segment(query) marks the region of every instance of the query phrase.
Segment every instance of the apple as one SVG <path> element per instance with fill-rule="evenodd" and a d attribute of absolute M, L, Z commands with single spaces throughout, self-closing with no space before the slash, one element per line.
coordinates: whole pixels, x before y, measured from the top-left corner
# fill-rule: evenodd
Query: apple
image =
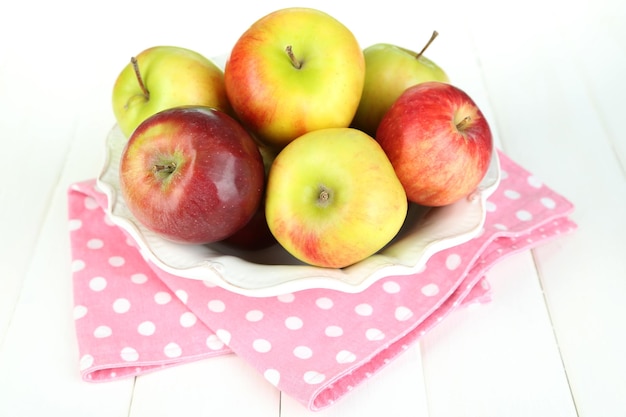
<path fill-rule="evenodd" d="M 475 190 L 485 175 L 491 160 L 493 149 L 492 135 L 488 122 L 479 108 L 469 95 L 452 84 L 433 81 L 418 84 L 407 89 L 394 103 L 382 119 L 376 134 L 376 139 L 385 151 L 406 191 L 408 199 L 412 202 L 425 206 L 441 206 L 450 204 L 467 196 Z"/>
<path fill-rule="evenodd" d="M 292 141 L 278 154 L 270 168 L 266 191 L 265 211 L 268 225 L 276 240 L 294 257 L 305 263 L 319 267 L 342 268 L 360 261 L 377 252 L 393 239 L 402 226 L 407 214 L 408 203 L 405 192 L 389 160 L 380 145 L 370 136 L 356 129 L 347 127 L 321 129 L 306 133 Z"/>
<path fill-rule="evenodd" d="M 274 11 L 255 22 L 244 32 L 236 42 L 225 65 L 224 73 L 227 96 L 238 119 L 265 143 L 280 150 L 296 137 L 313 130 L 332 127 L 348 127 L 354 116 L 362 93 L 365 71 L 363 52 L 352 32 L 338 20 L 319 10 L 308 8 L 291 7 Z"/>
<path fill-rule="evenodd" d="M 267 248 L 276 244 L 277 242 L 270 230 L 266 220 L 265 209 L 264 203 L 262 202 L 250 221 L 240 229 L 222 241 L 222 243 L 234 248 L 249 251 L 259 250 Z"/>
<path fill-rule="evenodd" d="M 266 220 L 265 211 L 265 194 L 257 211 L 248 223 L 235 233 L 224 240 L 223 243 L 234 248 L 249 251 L 264 249 L 276 244 L 277 242 L 270 230 Z M 272 163 L 276 156 L 276 152 L 264 145 L 257 142 L 264 164 L 266 179 Z"/>
<path fill-rule="evenodd" d="M 137 220 L 148 229 L 167 239 L 181 243 L 204 244 L 222 240 L 235 233 L 250 221 L 261 203 L 265 181 L 263 162 L 259 151 L 251 136 L 235 119 L 220 110 L 201 106 L 181 106 L 159 112 L 149 117 L 135 129 L 122 151 L 119 170 L 120 180 L 120 190 L 128 208 Z"/>
<path fill-rule="evenodd" d="M 195 51 L 175 46 L 156 46 L 144 50 L 135 57 L 122 69 L 115 82 L 112 93 L 112 102 L 115 118 L 122 132 L 128 137 L 140 123 L 155 113 L 166 109 L 185 105 L 208 106 L 227 112 L 232 112 L 225 90 L 223 71 L 214 63 Z"/>
<path fill-rule="evenodd" d="M 379 123 L 385 113 L 405 89 L 422 82 L 431 81 L 449 82 L 449 78 L 442 68 L 424 56 L 424 52 L 439 34 L 434 30 L 432 37 L 419 53 L 394 45 L 386 43 L 378 43 L 364 49 L 365 69 L 365 75 L 364 86 L 361 99 L 353 121 L 352 126 L 374 136 Z"/>

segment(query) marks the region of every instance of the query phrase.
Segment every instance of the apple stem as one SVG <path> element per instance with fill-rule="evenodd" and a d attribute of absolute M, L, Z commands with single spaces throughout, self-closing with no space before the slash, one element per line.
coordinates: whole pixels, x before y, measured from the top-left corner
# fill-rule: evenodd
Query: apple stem
<path fill-rule="evenodd" d="M 302 65 L 303 64 L 299 61 L 298 61 L 293 52 L 292 45 L 287 45 L 285 49 L 286 52 L 293 66 L 297 69 L 301 69 Z"/>
<path fill-rule="evenodd" d="M 435 29 L 432 34 L 430 39 L 418 54 L 416 54 L 415 58 L 418 59 L 421 57 L 426 50 L 428 48 L 438 35 L 438 33 Z"/>
<path fill-rule="evenodd" d="M 168 164 L 157 164 L 153 165 L 152 170 L 155 174 L 163 174 L 167 175 L 172 174 L 175 170 L 177 166 L 175 162 L 172 162 Z"/>
<path fill-rule="evenodd" d="M 457 130 L 461 131 L 465 130 L 465 129 L 472 119 L 470 116 L 466 116 L 459 122 L 456 125 Z"/>
<path fill-rule="evenodd" d="M 331 203 L 332 195 L 330 191 L 324 186 L 320 185 L 319 189 L 319 193 L 317 198 L 317 202 L 318 206 L 323 207 L 321 208 L 326 207 Z"/>
<path fill-rule="evenodd" d="M 131 57 L 131 61 L 137 79 L 141 89 L 146 100 L 150 100 L 150 94 L 146 87 L 144 83 L 141 75 L 136 57 Z"/>

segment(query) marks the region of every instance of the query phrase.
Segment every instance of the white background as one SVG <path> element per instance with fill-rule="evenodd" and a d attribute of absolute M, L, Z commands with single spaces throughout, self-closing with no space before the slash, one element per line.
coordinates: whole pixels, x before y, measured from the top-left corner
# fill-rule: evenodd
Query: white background
<path fill-rule="evenodd" d="M 78 355 L 73 332 L 69 248 L 65 191 L 70 183 L 97 176 L 102 161 L 104 138 L 114 122 L 110 101 L 112 82 L 131 56 L 148 47 L 160 44 L 184 46 L 211 57 L 227 53 L 240 34 L 258 17 L 279 8 L 297 5 L 316 7 L 334 16 L 351 29 L 364 47 L 377 42 L 388 42 L 418 50 L 435 29 L 441 33 L 426 55 L 445 69 L 453 82 L 468 92 L 489 116 L 500 148 L 576 205 L 574 220 L 581 226 L 575 234 L 505 260 L 489 273 L 495 300 L 489 305 L 456 313 L 385 370 L 319 416 L 560 416 L 626 416 L 626 215 L 626 136 L 624 126 L 626 87 L 626 3 L 620 0 L 570 1 L 395 1 L 371 2 L 309 1 L 293 2 L 123 1 L 36 0 L 32 2 L 3 2 L 0 8 L 0 158 L 0 347 L 0 416 L 202 416 L 206 415 L 293 416 L 311 415 L 301 405 L 277 391 L 244 362 L 233 356 L 216 358 L 133 379 L 96 385 L 82 382 L 78 374 Z"/>

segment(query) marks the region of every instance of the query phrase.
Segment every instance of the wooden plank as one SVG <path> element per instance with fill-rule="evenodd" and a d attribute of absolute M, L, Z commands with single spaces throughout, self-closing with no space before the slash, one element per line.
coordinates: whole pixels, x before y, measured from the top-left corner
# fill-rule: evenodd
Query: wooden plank
<path fill-rule="evenodd" d="M 498 109 L 498 119 L 506 149 L 540 178 L 572 200 L 577 207 L 573 217 L 581 226 L 574 236 L 536 249 L 536 260 L 556 335 L 578 411 L 581 416 L 605 415 L 616 416 L 625 414 L 626 364 L 623 355 L 626 345 L 623 335 L 623 300 L 626 295 L 626 262 L 623 254 L 626 243 L 626 221 L 623 214 L 626 201 L 624 166 L 624 137 L 621 126 L 623 107 L 621 98 L 626 92 L 623 76 L 626 66 L 624 43 L 625 33 L 621 19 L 600 19 L 625 8 L 616 2 L 607 2 L 608 8 L 570 9 L 563 16 L 553 15 L 551 36 L 542 36 L 542 42 L 532 44 L 532 55 L 520 44 L 520 54 L 503 64 L 498 48 L 488 42 L 481 43 L 486 81 L 494 104 Z"/>
<path fill-rule="evenodd" d="M 69 245 L 66 227 L 66 201 L 61 187 L 55 189 L 54 197 L 47 216 L 43 217 L 44 225 L 33 252 L 33 259 L 24 277 L 24 284 L 4 343 L 0 348 L 0 416 L 62 415 L 72 417 L 123 417 L 127 416 L 132 393 L 132 379 L 106 384 L 91 384 L 82 381 L 79 376 L 78 355 L 73 326 L 71 276 L 69 256 L 67 249 Z"/>
<path fill-rule="evenodd" d="M 471 306 L 455 312 L 424 337 L 422 341 L 425 373 L 429 402 L 430 417 L 467 416 L 497 417 L 502 416 L 548 416 L 576 417 L 576 412 L 538 280 L 530 252 L 522 252 L 507 259 L 496 265 L 487 275 L 493 290 L 493 301 L 487 305 Z"/>
<path fill-rule="evenodd" d="M 234 415 L 262 417 L 280 416 L 280 393 L 252 367 L 234 355 L 227 355 L 170 368 L 155 373 L 142 376 L 137 378 L 129 417 L 212 416 L 225 416 Z"/>

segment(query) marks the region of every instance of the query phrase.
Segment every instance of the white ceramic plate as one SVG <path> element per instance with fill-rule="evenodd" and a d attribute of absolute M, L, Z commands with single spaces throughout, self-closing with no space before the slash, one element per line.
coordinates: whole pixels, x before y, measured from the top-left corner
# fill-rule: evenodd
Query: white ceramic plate
<path fill-rule="evenodd" d="M 220 244 L 202 245 L 184 245 L 171 242 L 158 236 L 141 225 L 129 211 L 120 193 L 118 172 L 121 154 L 127 140 L 116 125 L 108 135 L 106 142 L 106 157 L 103 169 L 97 180 L 98 186 L 109 198 L 107 210 L 113 222 L 128 232 L 136 241 L 144 257 L 162 269 L 178 277 L 206 281 L 240 294 L 261 297 L 273 296 L 313 288 L 325 288 L 354 293 L 363 290 L 384 276 L 410 274 L 419 270 L 434 253 L 465 242 L 476 236 L 483 226 L 486 214 L 485 203 L 488 196 L 497 188 L 500 178 L 500 169 L 497 152 L 494 152 L 490 167 L 478 190 L 468 198 L 447 206 L 428 210 L 412 205 L 404 226 L 396 238 L 378 253 L 354 265 L 341 269 L 320 268 L 303 264 L 290 255 L 279 245 L 255 252 L 238 251 Z"/>

